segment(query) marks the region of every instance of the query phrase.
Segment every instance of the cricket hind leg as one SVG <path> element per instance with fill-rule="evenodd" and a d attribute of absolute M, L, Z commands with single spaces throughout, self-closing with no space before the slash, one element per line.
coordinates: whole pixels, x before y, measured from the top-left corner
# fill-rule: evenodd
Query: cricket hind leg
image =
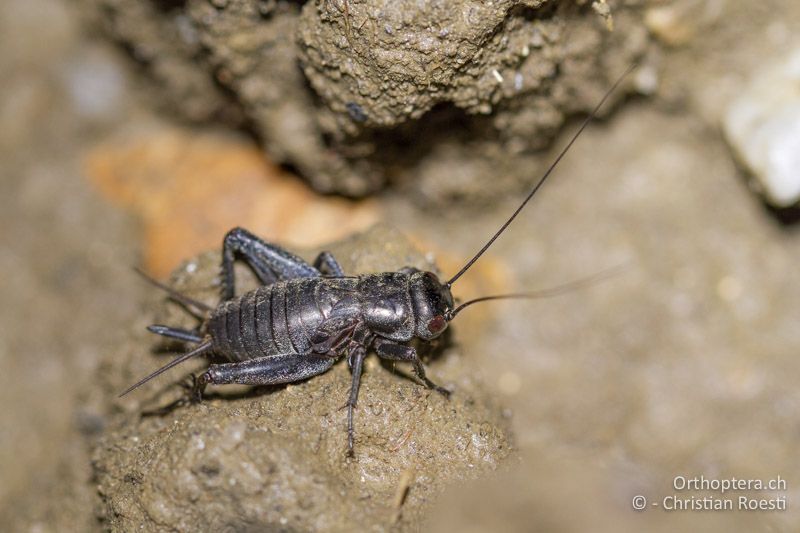
<path fill-rule="evenodd" d="M 418 379 L 428 388 L 436 391 L 447 397 L 450 395 L 450 391 L 436 384 L 427 377 L 423 364 L 414 347 L 405 345 L 382 339 L 375 339 L 374 346 L 377 355 L 382 358 L 387 360 L 402 361 L 412 363 L 414 371 Z"/>
<path fill-rule="evenodd" d="M 302 259 L 278 246 L 266 242 L 244 229 L 238 227 L 229 231 L 224 238 L 222 256 L 222 301 L 228 300 L 234 297 L 235 291 L 235 279 L 233 267 L 235 259 L 239 256 L 246 261 L 263 284 L 268 285 L 280 280 L 307 277 L 320 277 L 320 271 L 306 262 Z"/>
<path fill-rule="evenodd" d="M 233 363 L 213 364 L 202 374 L 194 380 L 192 395 L 195 400 L 200 400 L 207 385 L 237 384 L 250 385 L 271 385 L 295 382 L 323 373 L 334 364 L 336 359 L 324 356 L 293 354 L 284 354 L 257 358 Z"/>

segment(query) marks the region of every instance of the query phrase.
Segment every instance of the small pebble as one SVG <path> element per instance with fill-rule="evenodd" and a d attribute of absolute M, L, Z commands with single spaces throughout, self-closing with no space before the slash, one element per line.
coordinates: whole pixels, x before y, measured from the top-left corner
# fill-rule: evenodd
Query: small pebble
<path fill-rule="evenodd" d="M 633 80 L 636 91 L 643 95 L 651 95 L 655 93 L 659 85 L 659 80 L 658 73 L 654 67 L 650 65 L 643 65 L 635 71 Z"/>
<path fill-rule="evenodd" d="M 114 56 L 101 49 L 87 48 L 79 52 L 66 64 L 63 72 L 66 86 L 72 104 L 75 110 L 80 116 L 89 120 L 105 120 L 113 118 L 122 106 L 126 82 L 125 75 Z"/>

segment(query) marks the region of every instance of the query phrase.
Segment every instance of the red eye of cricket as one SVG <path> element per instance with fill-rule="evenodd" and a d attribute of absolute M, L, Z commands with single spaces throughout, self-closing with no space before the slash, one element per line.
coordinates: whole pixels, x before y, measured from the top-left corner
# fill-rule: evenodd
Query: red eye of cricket
<path fill-rule="evenodd" d="M 445 329 L 446 323 L 445 318 L 441 315 L 436 315 L 428 322 L 427 326 L 428 330 L 432 333 L 438 333 Z"/>

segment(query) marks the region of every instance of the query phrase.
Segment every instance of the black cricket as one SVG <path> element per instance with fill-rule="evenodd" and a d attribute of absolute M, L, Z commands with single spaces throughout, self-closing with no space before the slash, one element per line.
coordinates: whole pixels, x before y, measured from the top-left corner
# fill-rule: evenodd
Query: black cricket
<path fill-rule="evenodd" d="M 545 291 L 480 297 L 456 306 L 451 291 L 452 286 L 480 257 L 506 229 L 537 192 L 609 96 L 632 69 L 633 64 L 611 87 L 516 210 L 476 254 L 449 280 L 442 283 L 434 273 L 406 267 L 394 272 L 347 276 L 330 252 L 321 252 L 312 265 L 278 246 L 265 242 L 242 228 L 234 228 L 225 236 L 222 252 L 222 298 L 216 309 L 189 298 L 154 280 L 149 280 L 203 319 L 198 329 L 193 331 L 160 325 L 149 326 L 149 331 L 164 336 L 199 345 L 178 357 L 124 391 L 123 396 L 174 366 L 201 354 L 213 353 L 231 362 L 213 365 L 194 380 L 192 399 L 200 400 L 207 384 L 273 385 L 299 381 L 325 372 L 345 354 L 352 373 L 350 393 L 344 407 L 348 409 L 348 450 L 352 455 L 354 442 L 353 411 L 356 405 L 364 360 L 371 347 L 380 358 L 411 363 L 418 379 L 426 386 L 448 396 L 449 391 L 428 379 L 416 349 L 408 343 L 414 340 L 431 341 L 440 336 L 458 313 L 467 306 L 487 300 L 549 296 L 589 280 L 583 280 Z M 236 296 L 233 263 L 238 257 L 246 261 L 263 285 L 241 296 Z"/>

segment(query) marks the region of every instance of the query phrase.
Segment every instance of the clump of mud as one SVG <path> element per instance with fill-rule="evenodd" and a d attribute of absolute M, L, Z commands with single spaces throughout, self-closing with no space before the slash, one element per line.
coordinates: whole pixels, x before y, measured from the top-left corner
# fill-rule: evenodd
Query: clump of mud
<path fill-rule="evenodd" d="M 617 75 L 645 52 L 649 39 L 641 19 L 639 2 L 548 0 L 504 0 L 487 3 L 336 0 L 304 3 L 270 0 L 82 0 L 114 39 L 123 44 L 159 85 L 158 98 L 162 105 L 196 121 L 221 120 L 250 127 L 261 139 L 271 158 L 295 167 L 317 190 L 359 196 L 378 190 L 389 181 L 399 182 L 431 204 L 458 197 L 485 200 L 526 183 L 540 162 L 535 152 L 547 146 L 570 115 L 590 110 Z M 485 176 L 493 176 L 492 189 L 487 191 Z"/>
<path fill-rule="evenodd" d="M 164 362 L 166 354 L 147 354 L 154 340 L 136 332 L 101 372 L 98 402 L 106 404 L 105 430 L 93 449 L 92 462 L 102 501 L 100 516 L 112 530 L 132 530 L 137 528 L 189 530 L 268 530 L 330 531 L 388 529 L 418 530 L 428 508 L 445 487 L 493 471 L 511 449 L 506 420 L 481 383 L 469 374 L 452 349 L 430 363 L 430 376 L 454 390 L 450 400 L 415 383 L 400 368 L 384 367 L 372 356 L 363 377 L 356 417 L 355 457 L 346 456 L 346 412 L 341 409 L 349 389 L 350 377 L 346 363 L 336 364 L 331 371 L 303 382 L 273 388 L 214 388 L 200 405 L 181 402 L 185 392 L 178 384 L 188 369 L 176 370 L 119 401 L 113 399 L 128 384 Z M 394 270 L 406 264 L 428 269 L 432 266 L 394 231 L 381 227 L 330 248 L 348 272 Z M 220 256 L 207 253 L 185 264 L 172 278 L 177 289 L 213 304 L 219 289 L 215 284 Z M 185 312 L 166 304 L 154 288 L 152 308 L 141 320 L 190 325 Z"/>

